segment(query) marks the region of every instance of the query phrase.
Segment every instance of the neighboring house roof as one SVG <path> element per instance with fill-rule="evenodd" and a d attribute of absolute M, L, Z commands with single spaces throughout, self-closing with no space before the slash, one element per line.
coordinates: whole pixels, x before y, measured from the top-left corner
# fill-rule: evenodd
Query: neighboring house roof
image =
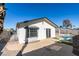
<path fill-rule="evenodd" d="M 79 30 L 73 29 L 60 29 L 60 34 L 70 34 L 75 35 L 79 35 Z"/>
<path fill-rule="evenodd" d="M 29 25 L 34 24 L 40 22 L 45 21 L 56 28 L 58 27 L 58 26 L 46 17 L 41 17 L 43 18 L 40 18 L 29 20 L 28 21 L 18 22 L 16 26 L 18 28 L 25 27 Z"/>

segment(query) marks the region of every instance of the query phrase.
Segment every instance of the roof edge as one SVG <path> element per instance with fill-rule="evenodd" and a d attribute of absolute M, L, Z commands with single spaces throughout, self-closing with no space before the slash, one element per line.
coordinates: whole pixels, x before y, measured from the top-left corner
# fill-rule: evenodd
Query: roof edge
<path fill-rule="evenodd" d="M 58 25 L 57 25 L 46 17 L 40 17 L 42 18 L 38 18 L 34 19 L 21 22 L 17 22 L 16 28 L 17 26 L 18 25 L 24 23 L 25 23 L 28 22 L 26 23 L 37 20 L 44 19 L 48 20 L 52 25 L 56 25 L 53 27 L 58 28 Z"/>

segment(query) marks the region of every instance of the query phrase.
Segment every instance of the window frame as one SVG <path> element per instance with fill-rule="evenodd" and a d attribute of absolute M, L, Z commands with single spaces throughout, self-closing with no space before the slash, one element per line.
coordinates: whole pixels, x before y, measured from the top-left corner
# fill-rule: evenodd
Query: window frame
<path fill-rule="evenodd" d="M 38 28 L 29 28 L 27 29 L 26 30 L 26 37 L 29 38 L 34 37 L 38 37 Z"/>

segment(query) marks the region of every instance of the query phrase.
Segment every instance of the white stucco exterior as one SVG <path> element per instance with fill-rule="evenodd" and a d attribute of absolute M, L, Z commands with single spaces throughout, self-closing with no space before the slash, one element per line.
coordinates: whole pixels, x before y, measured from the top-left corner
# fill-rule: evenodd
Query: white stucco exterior
<path fill-rule="evenodd" d="M 28 40 L 28 42 L 32 42 L 33 41 L 46 39 L 46 28 L 52 29 L 51 30 L 51 37 L 55 37 L 55 27 L 51 25 L 44 21 L 43 22 L 39 22 L 28 26 L 29 27 L 35 26 L 39 28 L 37 32 L 38 32 L 38 37 L 32 37 L 26 38 L 26 33 L 27 33 L 25 28 L 18 28 L 17 30 L 17 34 L 19 41 L 19 43 L 25 43 L 26 40 Z"/>
<path fill-rule="evenodd" d="M 25 43 L 25 38 L 26 32 L 24 28 L 21 28 L 17 29 L 17 36 L 20 44 Z"/>

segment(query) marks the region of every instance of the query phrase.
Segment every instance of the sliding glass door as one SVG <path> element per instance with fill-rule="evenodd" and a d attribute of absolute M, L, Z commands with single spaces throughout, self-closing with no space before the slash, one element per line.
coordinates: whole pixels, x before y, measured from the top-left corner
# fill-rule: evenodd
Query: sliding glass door
<path fill-rule="evenodd" d="M 47 38 L 51 37 L 51 29 L 46 29 L 46 36 Z"/>

